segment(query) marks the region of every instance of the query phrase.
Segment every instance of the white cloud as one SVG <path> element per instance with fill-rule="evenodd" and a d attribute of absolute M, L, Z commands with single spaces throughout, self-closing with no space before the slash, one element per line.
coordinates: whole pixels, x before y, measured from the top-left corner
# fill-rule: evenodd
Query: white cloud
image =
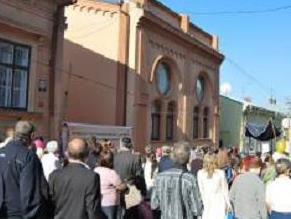
<path fill-rule="evenodd" d="M 221 94 L 226 96 L 230 94 L 232 91 L 232 85 L 230 83 L 224 82 L 226 83 L 221 84 L 220 88 L 220 92 Z"/>

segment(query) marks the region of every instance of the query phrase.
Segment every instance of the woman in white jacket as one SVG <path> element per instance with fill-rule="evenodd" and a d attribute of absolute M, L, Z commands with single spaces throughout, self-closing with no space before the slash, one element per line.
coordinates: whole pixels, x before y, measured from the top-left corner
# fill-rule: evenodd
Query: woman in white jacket
<path fill-rule="evenodd" d="M 228 191 L 228 187 L 224 171 L 219 169 L 218 168 L 218 164 L 217 155 L 213 154 L 207 154 L 204 158 L 203 165 L 203 169 L 198 172 L 198 183 L 204 207 L 204 211 L 201 219 L 225 219 L 227 211 L 230 207 L 229 196 Z"/>

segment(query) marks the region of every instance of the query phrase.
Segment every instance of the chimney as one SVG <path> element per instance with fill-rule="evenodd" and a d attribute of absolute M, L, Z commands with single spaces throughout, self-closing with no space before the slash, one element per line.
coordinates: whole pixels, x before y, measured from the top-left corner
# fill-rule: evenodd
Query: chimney
<path fill-rule="evenodd" d="M 181 21 L 180 26 L 182 30 L 186 33 L 190 32 L 189 31 L 189 24 L 190 20 L 188 15 L 181 14 Z"/>
<path fill-rule="evenodd" d="M 219 40 L 218 36 L 214 35 L 212 35 L 212 48 L 218 51 L 219 49 Z"/>

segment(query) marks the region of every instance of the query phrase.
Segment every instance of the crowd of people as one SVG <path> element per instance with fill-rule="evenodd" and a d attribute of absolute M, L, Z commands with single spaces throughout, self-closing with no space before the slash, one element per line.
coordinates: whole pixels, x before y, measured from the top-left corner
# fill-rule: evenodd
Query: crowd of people
<path fill-rule="evenodd" d="M 87 139 L 79 138 L 73 138 L 68 144 L 64 153 L 61 152 L 57 141 L 45 141 L 40 137 L 35 137 L 35 128 L 33 124 L 27 121 L 19 121 L 13 129 L 8 129 L 6 133 L 7 137 L 0 145 L 0 219 L 132 219 L 191 219 L 195 218 L 210 219 L 223 219 L 227 218 L 246 219 L 291 219 L 291 196 L 290 161 L 287 156 L 279 158 L 268 154 L 243 155 L 236 149 L 205 147 L 197 147 L 185 142 L 178 142 L 171 147 L 167 146 L 156 148 L 150 145 L 146 146 L 143 154 L 133 152 L 134 146 L 130 138 L 125 137 L 120 139 L 120 145 L 118 149 L 108 140 L 100 141 L 93 136 Z"/>

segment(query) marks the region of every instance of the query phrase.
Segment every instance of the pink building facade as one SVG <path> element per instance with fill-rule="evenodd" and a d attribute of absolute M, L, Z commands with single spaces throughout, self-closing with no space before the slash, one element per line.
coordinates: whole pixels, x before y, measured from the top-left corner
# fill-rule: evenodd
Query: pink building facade
<path fill-rule="evenodd" d="M 36 125 L 38 130 L 37 134 L 49 138 L 57 138 L 61 112 L 59 100 L 57 94 L 61 92 L 59 86 L 55 81 L 58 81 L 61 75 L 62 63 L 63 35 L 65 27 L 64 16 L 64 6 L 74 3 L 73 1 L 63 0 L 28 0 L 24 1 L 14 0 L 0 0 L 0 101 L 0 138 L 4 138 L 5 129 L 14 126 L 16 121 L 21 120 L 32 120 Z"/>
<path fill-rule="evenodd" d="M 219 51 L 218 44 L 218 38 L 204 31 L 189 21 L 189 16 L 178 14 L 157 1 L 153 0 L 138 0 L 126 2 L 120 5 L 88 0 L 79 0 L 75 4 L 66 8 L 65 15 L 67 19 L 68 27 L 65 33 L 64 52 L 63 85 L 64 102 L 63 117 L 64 121 L 102 125 L 133 127 L 133 139 L 137 150 L 142 151 L 145 145 L 150 144 L 158 146 L 166 144 L 171 145 L 177 141 L 188 141 L 197 145 L 207 144 L 218 145 L 219 139 L 219 69 L 224 57 Z"/>

